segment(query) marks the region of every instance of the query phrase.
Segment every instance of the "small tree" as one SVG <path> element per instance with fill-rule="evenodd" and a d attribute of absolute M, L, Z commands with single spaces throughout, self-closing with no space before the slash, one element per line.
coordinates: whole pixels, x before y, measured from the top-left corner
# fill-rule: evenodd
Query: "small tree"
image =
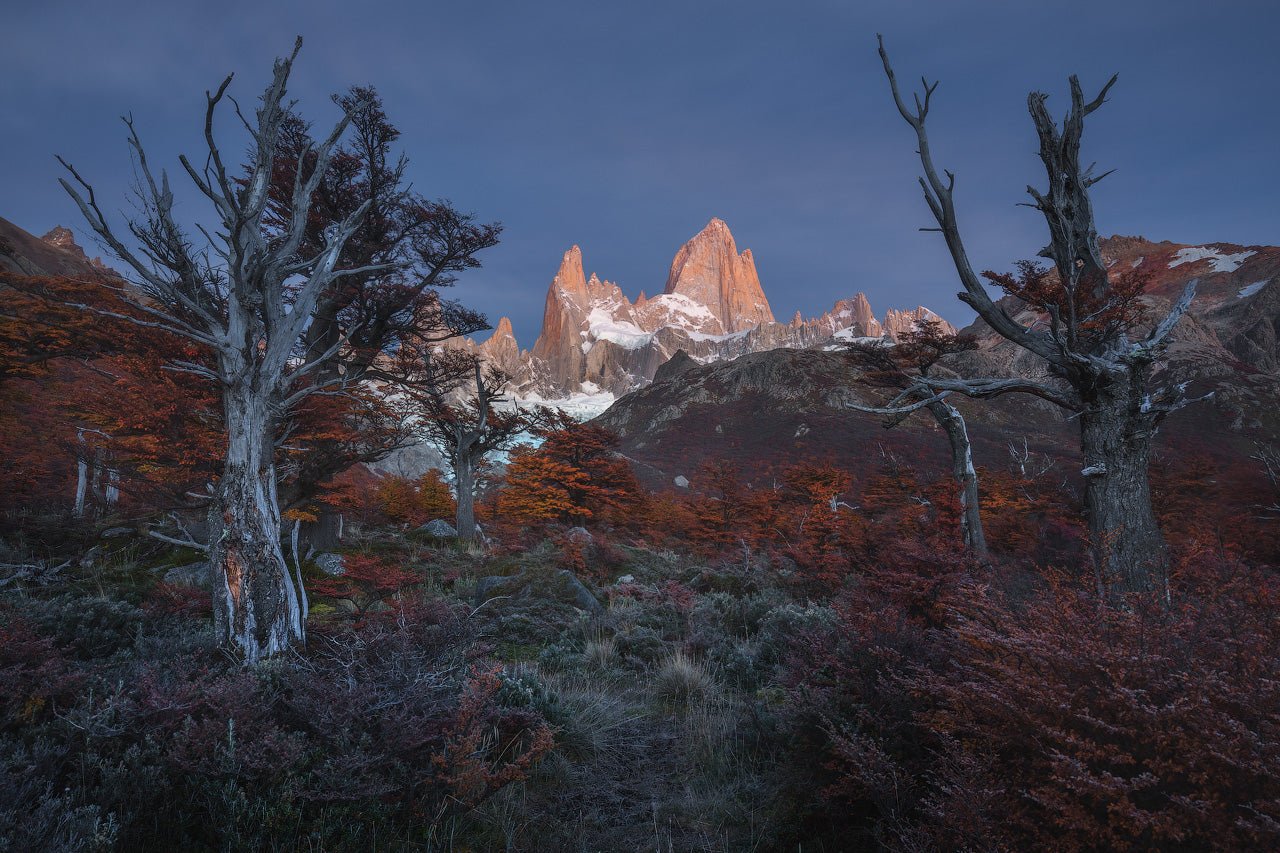
<path fill-rule="evenodd" d="M 1023 378 L 930 379 L 928 388 L 986 398 L 1012 392 L 1032 394 L 1062 407 L 1079 419 L 1086 487 L 1085 504 L 1099 586 L 1115 594 L 1167 591 L 1167 549 L 1152 509 L 1148 471 L 1152 436 L 1164 417 L 1188 402 L 1184 385 L 1153 389 L 1153 367 L 1168 346 L 1170 335 L 1195 295 L 1195 280 L 1163 319 L 1144 332 L 1140 310 L 1141 280 L 1133 273 L 1112 276 L 1101 258 L 1089 191 L 1103 177 L 1080 165 L 1079 152 L 1085 118 L 1101 106 L 1117 77 L 1112 76 L 1097 97 L 1087 102 L 1077 77 L 1070 77 L 1071 106 L 1061 128 L 1045 108 L 1046 94 L 1031 92 L 1028 107 L 1040 141 L 1039 153 L 1050 184 L 1046 193 L 1027 187 L 1034 206 L 1045 218 L 1051 241 L 1040 254 L 1054 263 L 1052 271 L 1024 264 L 1020 276 L 985 276 L 1046 317 L 1045 323 L 1025 326 L 992 300 L 971 265 L 961 236 L 954 204 L 954 175 L 935 168 L 925 124 L 935 84 L 926 83 L 910 109 L 904 101 L 881 38 L 879 51 L 897 110 L 914 131 L 924 176 L 919 181 L 937 225 L 945 240 L 964 289 L 959 295 L 994 332 L 1038 358 L 1048 374 L 1047 382 Z"/>
<path fill-rule="evenodd" d="M 456 527 L 459 538 L 469 542 L 477 536 L 474 505 L 478 471 L 489 454 L 511 447 L 518 436 L 533 424 L 532 416 L 516 407 L 501 411 L 496 406 L 504 401 L 501 392 L 509 380 L 506 374 L 469 354 L 460 356 L 470 360 L 472 385 L 463 402 L 451 402 L 452 392 L 462 390 L 453 386 L 453 378 L 458 372 L 449 359 L 429 352 L 425 357 L 426 368 L 421 382 L 411 386 L 413 395 L 422 403 L 424 431 L 443 452 L 454 479 L 456 495 Z"/>
<path fill-rule="evenodd" d="M 883 339 L 876 341 L 854 341 L 847 345 L 847 350 L 856 363 L 868 371 L 868 378 L 877 383 L 901 389 L 884 407 L 867 407 L 849 404 L 855 410 L 887 416 L 883 424 L 887 430 L 896 427 L 918 410 L 927 410 L 947 435 L 951 453 L 952 473 L 959 487 L 961 535 L 965 547 L 980 561 L 986 561 L 988 553 L 981 517 L 978 475 L 974 466 L 971 445 L 964 417 L 946 398 L 951 392 L 934 390 L 930 385 L 930 372 L 941 359 L 948 355 L 974 349 L 977 343 L 970 337 L 945 332 L 938 320 L 924 320 L 896 344 Z"/>
<path fill-rule="evenodd" d="M 498 498 L 499 511 L 525 521 L 555 521 L 581 526 L 589 521 L 606 524 L 620 520 L 627 511 L 638 509 L 641 502 L 639 485 L 628 463 L 617 451 L 618 437 L 608 429 L 589 423 L 580 423 L 559 410 L 546 410 L 531 428 L 544 439 L 536 450 L 522 451 L 513 460 Z"/>

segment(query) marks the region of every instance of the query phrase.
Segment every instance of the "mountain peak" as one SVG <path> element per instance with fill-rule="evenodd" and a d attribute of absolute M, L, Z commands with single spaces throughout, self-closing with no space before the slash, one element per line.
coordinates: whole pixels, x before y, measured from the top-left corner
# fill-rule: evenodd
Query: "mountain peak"
<path fill-rule="evenodd" d="M 680 249 L 673 260 L 664 293 L 682 295 L 707 308 L 714 317 L 719 328 L 712 333 L 724 334 L 741 332 L 775 320 L 760 283 L 750 250 L 739 253 L 728 225 L 721 219 L 713 217 L 704 228 Z"/>
<path fill-rule="evenodd" d="M 576 296 L 585 296 L 587 290 L 581 251 L 578 245 L 574 245 L 565 252 L 553 282 L 550 295 L 557 295 L 569 298 Z"/>

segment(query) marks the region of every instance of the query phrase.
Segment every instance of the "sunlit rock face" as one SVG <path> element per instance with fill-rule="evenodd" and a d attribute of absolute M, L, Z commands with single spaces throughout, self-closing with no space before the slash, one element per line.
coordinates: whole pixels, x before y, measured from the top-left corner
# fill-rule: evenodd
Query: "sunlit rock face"
<path fill-rule="evenodd" d="M 718 335 L 746 331 L 775 320 L 759 279 L 750 249 L 739 254 L 733 237 L 726 223 L 714 217 L 702 230 L 678 251 L 672 263 L 663 296 L 683 297 L 706 310 L 712 318 L 695 331 Z M 658 297 L 647 305 L 662 301 L 664 297 Z"/>

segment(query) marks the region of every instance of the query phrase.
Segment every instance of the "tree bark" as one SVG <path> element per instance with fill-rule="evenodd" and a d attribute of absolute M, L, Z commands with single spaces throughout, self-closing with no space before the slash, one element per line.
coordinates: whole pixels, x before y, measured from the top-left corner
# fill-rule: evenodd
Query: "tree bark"
<path fill-rule="evenodd" d="M 971 443 L 967 433 L 966 423 L 961 413 L 947 402 L 938 401 L 929 405 L 933 415 L 946 432 L 950 443 L 953 475 L 959 487 L 960 517 L 962 536 L 965 546 L 982 564 L 988 561 L 988 551 L 981 519 L 978 477 L 973 463 Z"/>
<path fill-rule="evenodd" d="M 215 631 L 220 644 L 239 650 L 247 663 L 255 663 L 305 639 L 298 590 L 291 579 L 279 538 L 281 527 L 273 457 L 274 425 L 269 397 L 252 386 L 230 388 L 223 398 L 229 447 L 218 493 L 218 527 L 209 552 L 214 574 L 214 605 Z"/>
<path fill-rule="evenodd" d="M 1130 593 L 1156 593 L 1167 596 L 1168 549 L 1152 509 L 1149 475 L 1150 447 L 1153 430 L 1152 419 L 1143 406 L 1146 378 L 1136 371 L 1102 378 L 1085 399 L 1086 407 L 1080 416 L 1081 445 L 1085 461 L 1085 511 L 1088 522 L 1092 555 L 1101 587 L 1117 597 Z"/>
<path fill-rule="evenodd" d="M 81 454 L 77 459 L 77 482 L 73 507 L 73 515 L 77 518 L 84 518 L 86 510 L 86 499 L 88 483 L 88 462 L 83 458 L 83 446 L 81 446 Z"/>
<path fill-rule="evenodd" d="M 476 539 L 476 526 L 474 509 L 475 476 L 473 459 L 469 448 L 464 449 L 460 447 L 456 453 L 454 468 L 456 492 L 456 526 L 459 538 L 467 542 Z"/>

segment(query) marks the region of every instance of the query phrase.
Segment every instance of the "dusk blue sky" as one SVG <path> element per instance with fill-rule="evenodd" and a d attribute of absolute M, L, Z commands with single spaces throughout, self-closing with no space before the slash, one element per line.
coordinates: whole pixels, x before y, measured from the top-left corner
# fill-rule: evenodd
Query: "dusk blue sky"
<path fill-rule="evenodd" d="M 236 97 L 249 104 L 269 79 L 272 59 L 305 37 L 291 90 L 304 114 L 322 127 L 337 118 L 327 96 L 355 84 L 374 84 L 401 129 L 415 187 L 506 225 L 502 244 L 484 255 L 484 268 L 464 276 L 455 295 L 491 316 L 511 315 L 522 347 L 533 345 L 547 287 L 565 248 L 579 243 L 587 267 L 635 294 L 660 291 L 673 253 L 714 215 L 727 220 L 741 248 L 751 248 L 776 316 L 817 315 L 838 299 L 864 290 L 876 311 L 925 303 L 958 324 L 968 321 L 941 238 L 916 231 L 931 221 L 914 181 L 918 172 L 910 131 L 893 108 L 875 50 L 875 32 L 883 32 L 901 79 L 940 78 L 930 125 L 935 157 L 956 173 L 960 221 L 976 266 L 1004 268 L 1044 245 L 1043 221 L 1021 203 L 1027 183 L 1043 184 L 1024 100 L 1031 89 L 1047 90 L 1054 113 L 1065 110 L 1068 74 L 1078 73 L 1091 95 L 1113 71 L 1121 75 L 1110 102 L 1089 120 L 1085 158 L 1118 170 L 1094 191 L 1099 231 L 1193 243 L 1280 243 L 1280 50 L 1280 14 L 1271 2 L 863 2 L 455 2 L 184 2 L 5 3 L 0 40 L 0 215 L 39 235 L 58 223 L 86 232 L 56 182 L 60 152 L 92 179 L 109 209 L 127 211 L 132 170 L 119 115 L 131 110 L 153 160 L 177 173 L 179 152 L 199 153 L 204 91 L 234 70 Z M 189 194 L 182 210 L 190 220 L 206 214 Z"/>

